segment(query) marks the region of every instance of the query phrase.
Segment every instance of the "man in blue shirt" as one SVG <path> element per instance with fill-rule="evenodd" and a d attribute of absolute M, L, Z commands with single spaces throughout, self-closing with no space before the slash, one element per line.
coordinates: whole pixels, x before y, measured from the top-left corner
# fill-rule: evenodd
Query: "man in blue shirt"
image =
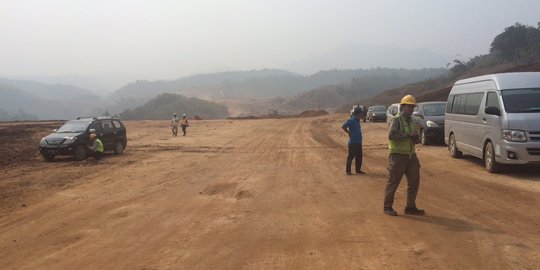
<path fill-rule="evenodd" d="M 348 150 L 348 154 L 346 164 L 346 174 L 351 176 L 351 168 L 352 160 L 355 159 L 355 169 L 357 174 L 366 174 L 361 170 L 362 162 L 362 133 L 361 129 L 360 120 L 362 114 L 362 110 L 358 107 L 353 111 L 353 117 L 349 119 L 343 124 L 342 129 L 349 135 Z"/>

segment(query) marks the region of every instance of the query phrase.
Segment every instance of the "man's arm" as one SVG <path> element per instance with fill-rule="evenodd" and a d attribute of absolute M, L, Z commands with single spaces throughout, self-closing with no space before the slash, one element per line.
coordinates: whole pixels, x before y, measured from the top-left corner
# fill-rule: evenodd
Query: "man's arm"
<path fill-rule="evenodd" d="M 348 128 L 347 130 L 348 126 L 348 121 L 347 121 L 342 125 L 342 129 L 349 135 L 350 135 Z"/>
<path fill-rule="evenodd" d="M 401 133 L 399 132 L 400 128 L 400 126 L 399 119 L 395 118 L 392 118 L 390 124 L 389 123 L 388 139 L 391 140 L 397 140 L 404 139 L 409 137 L 408 134 Z"/>

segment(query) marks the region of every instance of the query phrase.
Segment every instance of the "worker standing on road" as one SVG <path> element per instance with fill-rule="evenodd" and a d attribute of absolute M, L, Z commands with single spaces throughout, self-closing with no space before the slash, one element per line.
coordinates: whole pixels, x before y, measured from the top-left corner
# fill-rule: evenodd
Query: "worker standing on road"
<path fill-rule="evenodd" d="M 171 122 L 170 126 L 172 127 L 172 134 L 173 136 L 177 136 L 179 123 L 180 123 L 180 119 L 178 117 L 176 113 L 174 113 Z"/>
<path fill-rule="evenodd" d="M 407 204 L 403 213 L 413 215 L 424 215 L 425 211 L 416 207 L 416 198 L 419 187 L 420 179 L 420 166 L 419 161 L 415 152 L 415 145 L 420 142 L 415 123 L 412 118 L 412 114 L 416 104 L 415 98 L 411 95 L 405 95 L 400 102 L 401 112 L 391 118 L 388 135 L 389 143 L 389 161 L 388 170 L 389 172 L 388 181 L 385 188 L 384 209 L 384 214 L 392 216 L 398 216 L 397 212 L 393 209 L 394 196 L 397 189 L 404 174 L 406 175 L 408 184 L 407 195 Z"/>
<path fill-rule="evenodd" d="M 346 175 L 352 175 L 351 170 L 352 160 L 355 159 L 355 168 L 356 174 L 366 174 L 361 170 L 363 154 L 362 149 L 362 132 L 360 122 L 362 111 L 360 107 L 356 107 L 353 112 L 353 117 L 349 119 L 342 125 L 342 129 L 349 135 L 348 150 L 348 154 L 346 162 Z"/>
<path fill-rule="evenodd" d="M 94 132 L 89 135 L 90 140 L 89 143 L 90 146 L 89 147 L 91 155 L 92 156 L 96 159 L 94 160 L 101 160 L 104 149 L 103 145 L 101 141 Z"/>
<path fill-rule="evenodd" d="M 183 114 L 183 116 L 181 122 L 181 127 L 183 132 L 183 136 L 187 135 L 186 134 L 186 130 L 188 126 L 189 128 L 189 126 L 188 120 L 186 114 Z"/>

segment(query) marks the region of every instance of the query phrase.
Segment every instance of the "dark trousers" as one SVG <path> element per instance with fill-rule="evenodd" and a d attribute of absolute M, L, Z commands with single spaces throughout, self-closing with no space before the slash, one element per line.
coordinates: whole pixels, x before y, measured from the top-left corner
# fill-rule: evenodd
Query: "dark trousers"
<path fill-rule="evenodd" d="M 352 160 L 355 159 L 355 170 L 357 174 L 361 171 L 362 163 L 363 152 L 362 149 L 362 144 L 349 144 L 348 147 L 348 154 L 346 164 L 346 172 L 350 174 L 351 170 Z"/>
<path fill-rule="evenodd" d="M 183 132 L 183 136 L 187 135 L 186 134 L 187 125 L 181 125 L 182 130 Z"/>
<path fill-rule="evenodd" d="M 104 153 L 96 151 L 95 152 L 91 152 L 91 156 L 96 160 L 101 160 L 102 158 L 102 154 Z"/>
<path fill-rule="evenodd" d="M 388 171 L 389 171 L 388 181 L 385 189 L 384 208 L 392 208 L 394 200 L 395 193 L 404 174 L 406 175 L 408 184 L 407 193 L 407 208 L 416 208 L 416 204 L 415 201 L 419 187 L 420 177 L 420 166 L 419 161 L 416 155 L 408 156 L 410 155 L 394 154 L 390 154 L 389 159 Z"/>

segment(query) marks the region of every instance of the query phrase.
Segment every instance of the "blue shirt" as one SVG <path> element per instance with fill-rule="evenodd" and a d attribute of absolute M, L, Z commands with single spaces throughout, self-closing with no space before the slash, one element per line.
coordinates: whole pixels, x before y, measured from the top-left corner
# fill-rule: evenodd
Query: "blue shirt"
<path fill-rule="evenodd" d="M 362 132 L 360 122 L 357 118 L 353 116 L 353 117 L 349 119 L 343 124 L 342 128 L 347 128 L 349 132 L 350 136 L 349 144 L 362 144 Z"/>

